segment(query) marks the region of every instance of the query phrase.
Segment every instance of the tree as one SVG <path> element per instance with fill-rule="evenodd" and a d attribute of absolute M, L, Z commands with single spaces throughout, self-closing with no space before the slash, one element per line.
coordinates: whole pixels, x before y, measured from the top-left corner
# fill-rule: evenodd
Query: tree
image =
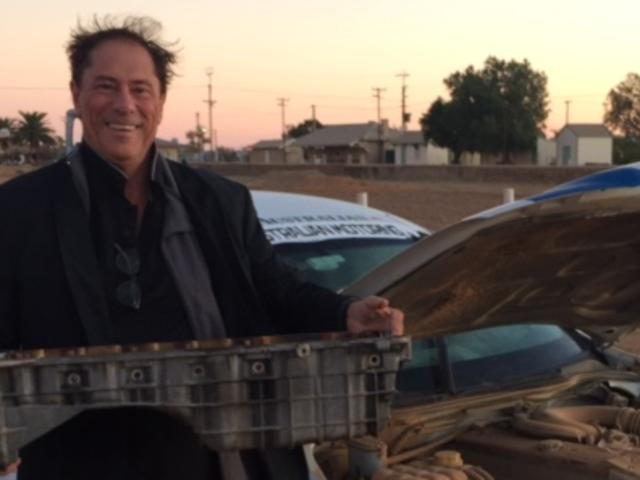
<path fill-rule="evenodd" d="M 16 122 L 14 119 L 7 117 L 0 117 L 0 130 L 5 129 L 9 131 L 12 135 L 15 133 L 17 127 Z"/>
<path fill-rule="evenodd" d="M 290 128 L 287 132 L 287 137 L 293 138 L 297 138 L 305 135 L 319 129 L 323 128 L 322 123 L 315 119 L 307 119 L 295 126 Z"/>
<path fill-rule="evenodd" d="M 497 108 L 495 94 L 475 71 L 472 66 L 462 73 L 458 72 L 453 74 L 443 81 L 451 93 L 451 100 L 447 102 L 440 97 L 436 100 L 421 120 L 422 127 L 427 140 L 433 140 L 436 144 L 450 148 L 454 155 L 453 163 L 459 163 L 460 156 L 465 152 L 477 152 L 486 150 L 483 143 L 489 135 L 491 123 L 490 113 Z"/>
<path fill-rule="evenodd" d="M 53 130 L 47 125 L 46 116 L 47 114 L 43 112 L 27 112 L 19 111 L 20 117 L 16 133 L 16 137 L 19 142 L 27 145 L 32 149 L 36 149 L 44 145 L 55 145 L 56 143 Z"/>
<path fill-rule="evenodd" d="M 634 137 L 614 137 L 613 142 L 613 164 L 625 164 L 633 162 L 640 161 L 640 138 Z"/>
<path fill-rule="evenodd" d="M 16 130 L 16 122 L 14 119 L 6 117 L 0 117 L 0 147 L 7 148 L 14 138 Z"/>
<path fill-rule="evenodd" d="M 455 163 L 463 152 L 502 153 L 503 163 L 510 163 L 510 154 L 534 149 L 537 137 L 541 134 L 548 112 L 547 78 L 544 73 L 533 70 L 527 60 L 521 62 L 500 60 L 494 57 L 488 57 L 482 70 L 476 70 L 471 66 L 462 72 L 455 72 L 444 80 L 450 96 L 449 102 L 438 98 L 420 120 L 425 138 L 453 150 Z"/>
<path fill-rule="evenodd" d="M 225 162 L 239 162 L 240 158 L 237 151 L 234 149 L 222 146 L 217 148 L 218 161 Z"/>
<path fill-rule="evenodd" d="M 186 132 L 186 136 L 189 142 L 189 145 L 195 148 L 199 152 L 203 150 L 203 145 L 209 141 L 208 137 L 206 136 L 206 132 L 204 128 L 200 126 L 197 126 L 196 129 Z"/>
<path fill-rule="evenodd" d="M 627 138 L 634 139 L 640 139 L 640 75 L 633 73 L 629 73 L 624 81 L 620 82 L 615 88 L 610 91 L 607 97 L 607 106 L 604 121 L 607 126 Z"/>

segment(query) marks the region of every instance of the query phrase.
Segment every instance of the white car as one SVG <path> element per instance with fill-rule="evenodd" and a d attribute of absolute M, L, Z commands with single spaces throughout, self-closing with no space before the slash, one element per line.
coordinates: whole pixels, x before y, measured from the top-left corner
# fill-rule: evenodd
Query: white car
<path fill-rule="evenodd" d="M 606 171 L 562 185 L 539 195 L 475 215 L 403 250 L 359 280 L 345 277 L 339 283 L 348 295 L 382 294 L 406 313 L 406 330 L 413 338 L 413 357 L 398 374 L 392 421 L 374 440 L 320 445 L 314 452 L 327 479 L 341 478 L 356 473 L 364 478 L 416 480 L 422 478 L 499 480 L 504 479 L 640 479 L 640 359 L 611 346 L 619 336 L 640 324 L 640 163 Z M 313 271 L 313 266 L 337 267 L 339 262 L 316 263 L 306 248 L 295 261 Z M 335 254 L 328 241 L 319 258 L 330 258 Z"/>
<path fill-rule="evenodd" d="M 260 221 L 267 236 L 284 261 L 303 273 L 306 279 L 333 290 L 339 290 L 349 285 L 362 276 L 431 233 L 425 228 L 383 211 L 348 202 L 315 196 L 269 191 L 253 191 L 252 195 Z"/>

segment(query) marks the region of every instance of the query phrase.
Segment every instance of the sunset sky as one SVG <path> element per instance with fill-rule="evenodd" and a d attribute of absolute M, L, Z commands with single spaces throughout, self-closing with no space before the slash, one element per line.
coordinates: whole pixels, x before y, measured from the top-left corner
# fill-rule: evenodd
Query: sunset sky
<path fill-rule="evenodd" d="M 489 54 L 504 59 L 529 60 L 534 69 L 547 73 L 551 112 L 546 123 L 550 134 L 565 122 L 565 101 L 570 101 L 570 122 L 601 122 L 606 93 L 632 71 L 640 71 L 640 41 L 637 30 L 640 8 L 639 0 L 540 0 L 533 2 L 497 0 L 366 0 L 236 0 L 128 1 L 60 0 L 46 4 L 39 0 L 2 1 L 0 12 L 0 117 L 18 117 L 18 110 L 47 112 L 52 127 L 62 135 L 64 113 L 71 105 L 67 86 L 69 77 L 64 48 L 70 29 L 80 20 L 90 19 L 93 14 L 116 13 L 147 14 L 163 22 L 166 38 L 181 41 L 180 75 L 170 88 L 159 137 L 184 141 L 186 131 L 194 127 L 196 112 L 200 112 L 201 124 L 207 126 L 206 69 L 213 66 L 214 125 L 220 146 L 241 147 L 281 134 L 281 115 L 276 98 L 287 97 L 286 124 L 295 124 L 311 116 L 311 105 L 316 104 L 317 119 L 326 124 L 364 122 L 376 119 L 376 106 L 371 87 L 383 87 L 382 116 L 399 125 L 401 97 L 400 71 L 408 72 L 408 111 L 412 113 L 411 128 L 418 129 L 418 119 L 438 96 L 447 96 L 442 80 L 451 73 L 473 65 L 480 68 Z"/>

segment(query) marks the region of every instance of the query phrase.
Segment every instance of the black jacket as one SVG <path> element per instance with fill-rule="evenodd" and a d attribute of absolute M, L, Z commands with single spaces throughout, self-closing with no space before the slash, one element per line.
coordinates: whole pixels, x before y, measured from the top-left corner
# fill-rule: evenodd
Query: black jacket
<path fill-rule="evenodd" d="M 69 165 L 62 160 L 53 164 L 0 185 L 0 349 L 69 347 L 83 345 L 109 344 L 114 342 L 89 227 L 89 218 L 72 179 Z M 343 330 L 345 313 L 349 300 L 330 291 L 300 280 L 279 261 L 263 232 L 248 191 L 244 186 L 209 172 L 198 171 L 174 162 L 168 162 L 206 260 L 211 282 L 229 337 Z"/>

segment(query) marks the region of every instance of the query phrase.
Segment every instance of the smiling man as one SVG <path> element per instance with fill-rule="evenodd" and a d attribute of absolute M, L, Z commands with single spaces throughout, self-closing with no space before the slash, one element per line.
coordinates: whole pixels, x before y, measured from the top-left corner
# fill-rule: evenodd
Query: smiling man
<path fill-rule="evenodd" d="M 302 281 L 279 261 L 260 226 L 247 188 L 211 173 L 197 171 L 162 158 L 154 143 L 177 55 L 159 39 L 159 24 L 150 18 L 129 17 L 119 22 L 109 18 L 75 30 L 67 47 L 71 68 L 71 95 L 83 128 L 82 142 L 59 162 L 0 186 L 0 252 L 0 349 L 46 348 L 133 343 L 342 330 L 403 332 L 403 315 L 379 297 L 354 300 Z M 83 414 L 25 448 L 19 478 L 67 478 L 205 479 L 214 477 L 240 478 L 239 468 L 251 478 L 294 478 L 294 471 L 304 475 L 299 456 L 291 452 L 242 452 L 242 459 L 211 457 L 184 423 L 153 411 L 131 409 Z"/>

